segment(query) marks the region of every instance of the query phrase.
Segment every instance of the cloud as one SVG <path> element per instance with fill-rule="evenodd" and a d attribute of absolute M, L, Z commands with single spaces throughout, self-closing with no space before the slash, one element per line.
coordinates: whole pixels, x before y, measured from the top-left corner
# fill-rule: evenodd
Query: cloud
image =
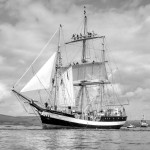
<path fill-rule="evenodd" d="M 138 99 L 143 102 L 147 102 L 149 98 L 149 95 L 150 89 L 146 88 L 146 89 L 139 87 L 135 90 L 136 91 L 126 93 L 126 95 L 130 98 L 132 99 L 130 100 L 136 101 Z"/>
<path fill-rule="evenodd" d="M 4 61 L 4 57 L 0 56 L 0 65 L 2 65 Z"/>
<path fill-rule="evenodd" d="M 126 93 L 126 97 L 128 97 L 130 105 L 127 108 L 128 115 L 130 119 L 135 119 L 133 120 L 140 119 L 141 119 L 143 115 L 145 115 L 147 119 L 148 118 L 150 117 L 149 114 L 149 96 L 150 90 L 149 88 L 145 88 L 145 89 L 140 87 L 136 87 L 138 88 L 134 91 Z"/>
<path fill-rule="evenodd" d="M 4 84 L 0 82 L 0 94 L 1 92 L 0 97 L 0 101 L 1 101 L 6 98 L 10 97 L 10 92 L 7 86 Z"/>
<path fill-rule="evenodd" d="M 89 24 L 88 28 L 91 32 L 94 28 L 94 31 L 102 35 L 106 35 L 106 46 L 109 60 L 116 61 L 110 65 L 115 68 L 117 63 L 120 73 L 117 71 L 114 73 L 118 89 L 122 89 L 118 93 L 129 96 L 134 104 L 136 103 L 132 99 L 136 98 L 137 101 L 149 104 L 148 98 L 148 94 L 150 83 L 149 77 L 150 75 L 150 66 L 149 68 L 150 60 L 150 51 L 149 49 L 150 45 L 149 41 L 150 37 L 150 16 L 149 18 L 150 10 L 150 3 L 146 0 L 126 0 L 128 1 L 120 0 L 93 0 L 95 1 L 87 0 L 64 0 L 66 1 L 58 0 L 49 0 L 45 1 L 41 0 L 24 0 L 4 1 L 0 1 L 0 66 L 0 79 L 4 84 L 0 84 L 0 88 L 5 91 L 1 101 L 6 99 L 9 94 L 8 90 L 12 85 L 24 72 L 32 62 L 37 55 L 48 40 L 51 35 L 55 32 L 61 22 L 64 29 L 66 40 L 70 38 L 71 34 L 75 33 L 79 29 L 79 25 L 82 21 L 83 14 L 83 6 L 86 5 L 87 9 L 88 22 Z M 121 73 L 121 81 L 118 80 Z M 46 51 L 49 52 L 53 50 L 49 49 Z M 11 109 L 16 108 L 15 104 Z M 8 103 L 12 103 L 7 98 Z M 145 98 L 141 96 L 145 94 Z"/>

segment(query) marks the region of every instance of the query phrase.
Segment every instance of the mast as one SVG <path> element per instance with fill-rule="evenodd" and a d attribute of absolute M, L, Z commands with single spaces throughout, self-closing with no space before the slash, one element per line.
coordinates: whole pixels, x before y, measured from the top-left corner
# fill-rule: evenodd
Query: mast
<path fill-rule="evenodd" d="M 82 56 L 82 63 L 85 63 L 86 61 L 86 39 L 83 39 L 83 43 Z M 86 12 L 86 8 L 84 5 L 84 38 L 87 34 L 87 19 Z"/>
<path fill-rule="evenodd" d="M 99 87 L 100 85 L 99 89 L 100 88 L 101 99 L 100 100 L 100 107 L 102 111 L 103 100 L 104 98 L 104 84 L 100 84 Z M 102 62 L 105 68 L 105 53 L 104 40 L 105 36 L 103 36 L 102 41 L 102 52 L 101 56 L 102 58 Z"/>
<path fill-rule="evenodd" d="M 91 40 L 99 38 L 104 38 L 104 36 L 100 36 L 94 33 L 88 32 L 87 27 L 87 19 L 86 8 L 84 5 L 84 26 L 83 35 L 81 34 L 76 36 L 76 34 L 73 34 L 72 38 L 70 39 L 74 39 L 70 41 L 65 43 L 65 44 L 69 44 L 78 42 L 82 42 L 83 44 L 82 49 L 81 64 L 78 64 L 79 67 L 82 67 L 83 71 L 83 77 L 79 82 L 75 83 L 74 82 L 74 86 L 78 86 L 80 87 L 78 93 L 77 100 L 78 102 L 80 98 L 80 110 L 83 115 L 84 107 L 83 109 L 85 102 L 85 98 L 87 99 L 87 103 L 90 102 L 89 97 L 88 91 L 87 88 L 88 85 L 100 85 L 100 88 L 104 83 L 109 84 L 109 82 L 101 80 L 86 80 L 86 75 L 87 73 L 86 66 L 91 65 L 91 66 L 94 65 L 96 66 L 100 65 L 102 66 L 105 62 L 105 58 L 103 58 L 102 62 L 97 62 L 93 61 L 91 62 L 87 62 L 87 58 L 86 57 L 87 53 L 87 49 L 86 44 L 87 44 L 87 40 Z M 102 56 L 105 57 L 104 55 Z M 104 54 L 104 50 L 103 53 Z M 74 65 L 73 67 L 75 67 Z"/>
<path fill-rule="evenodd" d="M 86 62 L 86 39 L 84 39 L 83 42 L 82 54 L 82 58 L 81 62 L 84 63 Z M 82 85 L 81 88 L 82 89 L 81 92 L 82 90 L 81 94 L 82 92 L 81 97 L 81 112 L 83 116 L 83 111 L 84 101 L 84 97 L 85 85 Z M 87 22 L 86 9 L 85 11 L 86 7 L 84 5 L 84 36 L 86 36 L 87 31 L 86 27 L 87 29 Z M 84 73 L 85 75 L 85 71 L 84 69 Z"/>
<path fill-rule="evenodd" d="M 61 75 L 61 72 L 60 67 L 62 66 L 61 53 L 60 48 L 61 34 L 61 30 L 62 26 L 60 23 L 59 30 L 58 44 L 57 53 L 56 63 L 55 70 L 55 83 L 56 81 L 55 89 L 54 104 L 54 109 L 57 109 L 57 102 L 58 104 L 59 94 L 58 95 L 59 92 L 59 84 L 58 86 L 59 82 L 59 79 Z"/>
<path fill-rule="evenodd" d="M 84 63 L 86 63 L 86 39 L 83 39 L 83 43 L 82 54 L 82 58 L 81 62 Z M 83 108 L 84 104 L 84 98 L 86 85 L 82 85 L 81 88 L 82 88 L 81 103 L 81 112 L 83 116 L 83 110 L 84 112 Z M 84 5 L 84 38 L 87 34 L 87 19 L 86 12 L 86 8 Z M 86 69 L 84 69 L 84 76 L 86 72 Z"/>

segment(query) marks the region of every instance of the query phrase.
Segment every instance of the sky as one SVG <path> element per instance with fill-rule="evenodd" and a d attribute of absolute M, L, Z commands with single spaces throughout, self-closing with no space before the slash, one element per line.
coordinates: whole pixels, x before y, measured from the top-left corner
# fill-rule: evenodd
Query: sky
<path fill-rule="evenodd" d="M 128 119 L 141 119 L 144 114 L 145 118 L 150 120 L 150 45 L 150 0 L 12 0 L 0 0 L 0 94 L 0 114 L 13 115 L 13 116 L 28 115 L 11 91 L 11 89 L 14 84 L 26 70 L 48 40 L 58 28 L 59 24 L 62 24 L 65 29 L 70 35 L 75 32 L 81 21 L 81 17 L 83 16 L 83 7 L 86 6 L 89 25 L 98 33 L 107 37 L 107 48 L 110 50 L 118 70 L 121 77 L 121 81 L 118 84 L 122 95 L 127 97 L 130 105 L 126 106 L 126 108 Z"/>

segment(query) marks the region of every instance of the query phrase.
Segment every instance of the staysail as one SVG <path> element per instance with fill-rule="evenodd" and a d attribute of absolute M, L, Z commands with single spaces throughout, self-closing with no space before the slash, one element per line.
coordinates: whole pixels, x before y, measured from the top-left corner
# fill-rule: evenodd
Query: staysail
<path fill-rule="evenodd" d="M 43 66 L 33 77 L 24 87 L 21 91 L 22 92 L 32 91 L 35 90 L 46 89 L 50 87 L 50 81 L 52 73 L 52 71 L 54 66 L 56 55 L 56 51 Z"/>
<path fill-rule="evenodd" d="M 62 79 L 60 80 L 59 93 L 59 100 L 58 105 L 61 106 L 75 106 L 74 90 L 73 87 L 73 78 L 72 67 L 69 67 L 62 75 Z"/>

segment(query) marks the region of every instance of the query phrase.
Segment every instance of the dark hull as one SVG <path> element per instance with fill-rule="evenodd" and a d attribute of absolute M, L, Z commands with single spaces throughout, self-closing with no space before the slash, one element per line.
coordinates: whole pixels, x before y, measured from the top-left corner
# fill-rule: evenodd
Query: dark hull
<path fill-rule="evenodd" d="M 147 125 L 142 125 L 139 127 L 146 128 L 149 126 Z"/>
<path fill-rule="evenodd" d="M 104 117 L 100 119 L 102 120 L 98 122 L 96 121 L 87 121 L 79 119 L 76 119 L 72 117 L 64 116 L 56 114 L 53 116 L 52 112 L 50 115 L 40 115 L 42 123 L 44 129 L 55 129 L 72 128 L 83 128 L 100 129 L 120 129 L 123 125 L 125 122 L 127 118 L 126 116 L 124 117 Z"/>

